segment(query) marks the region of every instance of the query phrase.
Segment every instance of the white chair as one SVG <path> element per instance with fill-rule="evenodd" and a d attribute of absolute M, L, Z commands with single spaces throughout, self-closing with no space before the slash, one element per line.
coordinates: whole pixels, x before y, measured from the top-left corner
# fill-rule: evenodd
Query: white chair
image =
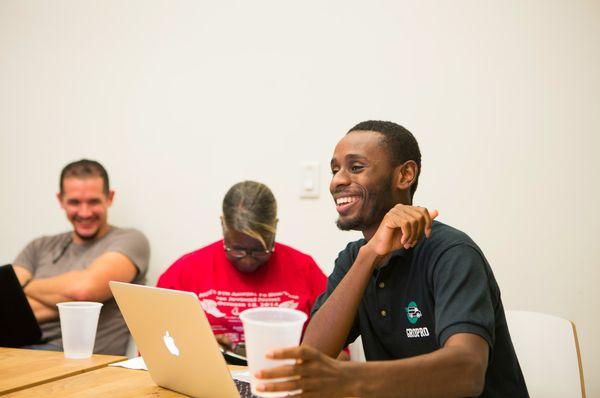
<path fill-rule="evenodd" d="M 128 358 L 133 358 L 138 356 L 138 350 L 136 345 L 131 335 L 130 335 L 125 355 Z"/>
<path fill-rule="evenodd" d="M 511 337 L 531 398 L 550 398 L 585 397 L 585 387 L 578 340 L 575 326 L 571 321 L 557 317 L 540 313 L 524 311 L 515 311 L 507 310 L 506 315 Z"/>
<path fill-rule="evenodd" d="M 361 337 L 359 336 L 355 341 L 348 346 L 350 354 L 350 360 L 360 362 L 366 362 L 363 346 Z"/>

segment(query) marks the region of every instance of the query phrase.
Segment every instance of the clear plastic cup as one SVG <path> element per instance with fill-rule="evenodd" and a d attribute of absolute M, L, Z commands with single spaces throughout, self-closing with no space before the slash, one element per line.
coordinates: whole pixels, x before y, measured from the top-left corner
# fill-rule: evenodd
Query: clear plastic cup
<path fill-rule="evenodd" d="M 271 360 L 265 358 L 265 354 L 272 349 L 291 347 L 299 345 L 303 325 L 307 318 L 306 314 L 295 309 L 273 307 L 255 308 L 243 311 L 240 315 L 244 329 L 248 367 L 251 378 L 251 393 L 260 397 L 283 397 L 295 392 L 256 392 L 256 386 L 260 381 L 253 376 L 259 370 L 278 366 L 288 363 L 294 364 L 294 360 Z M 272 383 L 287 380 L 287 378 L 271 379 Z"/>
<path fill-rule="evenodd" d="M 92 355 L 94 346 L 99 316 L 101 308 L 103 304 L 96 302 L 65 302 L 57 304 L 59 312 L 64 355 L 66 358 L 77 359 L 88 358 Z"/>

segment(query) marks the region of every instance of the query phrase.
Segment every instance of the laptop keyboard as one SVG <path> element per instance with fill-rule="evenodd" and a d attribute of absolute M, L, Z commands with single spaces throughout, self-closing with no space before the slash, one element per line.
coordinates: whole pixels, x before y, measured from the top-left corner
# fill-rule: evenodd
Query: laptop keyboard
<path fill-rule="evenodd" d="M 259 398 L 254 395 L 252 395 L 251 390 L 250 383 L 242 381 L 235 379 L 233 379 L 237 388 L 241 398 Z"/>

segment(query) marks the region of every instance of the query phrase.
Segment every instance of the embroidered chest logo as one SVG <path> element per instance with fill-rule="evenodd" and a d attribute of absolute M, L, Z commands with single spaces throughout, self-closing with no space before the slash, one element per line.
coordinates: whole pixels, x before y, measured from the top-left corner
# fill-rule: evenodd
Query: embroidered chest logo
<path fill-rule="evenodd" d="M 408 320 L 410 324 L 415 325 L 419 320 L 423 316 L 417 305 L 415 301 L 411 301 L 405 309 L 406 315 Z M 415 338 L 426 337 L 430 335 L 429 331 L 427 327 L 419 327 L 415 328 L 406 328 L 406 336 L 409 338 Z"/>
<path fill-rule="evenodd" d="M 414 325 L 422 316 L 422 314 L 417 305 L 414 301 L 411 301 L 405 309 L 407 316 L 409 322 Z"/>

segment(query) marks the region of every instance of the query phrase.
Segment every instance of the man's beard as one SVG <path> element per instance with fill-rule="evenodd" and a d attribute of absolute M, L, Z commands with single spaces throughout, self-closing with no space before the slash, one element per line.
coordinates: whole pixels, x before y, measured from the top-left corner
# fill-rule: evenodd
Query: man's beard
<path fill-rule="evenodd" d="M 100 227 L 98 227 L 94 233 L 90 235 L 82 235 L 75 229 L 74 231 L 77 236 L 83 241 L 90 241 L 95 239 L 98 234 L 100 230 Z"/>
<path fill-rule="evenodd" d="M 381 185 L 381 190 L 372 190 L 368 191 L 368 200 L 364 197 L 362 203 L 363 209 L 359 214 L 352 218 L 344 220 L 340 218 L 336 221 L 336 224 L 339 229 L 344 231 L 353 230 L 363 231 L 375 225 L 378 225 L 386 214 L 394 205 L 392 202 L 392 193 L 391 184 L 392 176 L 389 176 Z M 363 208 L 371 202 L 372 206 L 368 209 Z"/>

